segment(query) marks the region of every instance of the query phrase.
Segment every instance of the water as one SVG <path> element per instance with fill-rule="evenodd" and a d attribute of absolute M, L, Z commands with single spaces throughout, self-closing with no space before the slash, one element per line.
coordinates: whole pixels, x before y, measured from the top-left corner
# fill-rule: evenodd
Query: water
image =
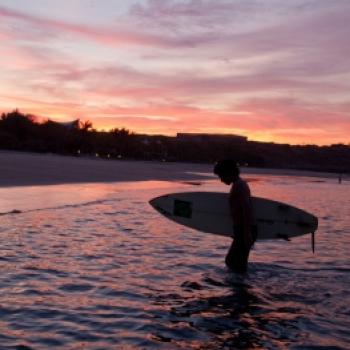
<path fill-rule="evenodd" d="M 116 184 L 72 185 L 0 189 L 1 206 L 0 227 L 0 349 L 253 349 L 348 349 L 350 338 L 350 273 L 349 251 L 350 220 L 349 215 L 350 183 L 346 180 L 341 186 L 333 179 L 322 179 L 248 175 L 253 194 L 291 203 L 316 214 L 320 220 L 316 238 L 316 254 L 312 254 L 310 236 L 303 236 L 290 242 L 280 241 L 258 242 L 251 255 L 248 275 L 244 279 L 228 271 L 224 265 L 224 258 L 230 242 L 227 238 L 204 234 L 173 224 L 149 207 L 148 200 L 158 195 L 174 191 L 209 190 L 228 191 L 227 187 L 215 181 L 204 182 L 200 185 L 169 182 L 147 182 Z"/>

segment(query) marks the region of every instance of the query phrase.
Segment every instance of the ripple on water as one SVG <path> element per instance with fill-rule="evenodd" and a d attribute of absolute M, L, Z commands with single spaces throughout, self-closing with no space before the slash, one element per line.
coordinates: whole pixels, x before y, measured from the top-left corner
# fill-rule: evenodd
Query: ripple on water
<path fill-rule="evenodd" d="M 327 183 L 312 183 L 291 177 L 274 181 L 256 181 L 250 183 L 254 194 L 268 197 L 275 196 L 316 213 L 321 217 L 315 256 L 309 250 L 309 237 L 302 237 L 289 243 L 281 242 L 258 243 L 252 252 L 249 272 L 246 277 L 234 275 L 224 268 L 223 263 L 229 241 L 224 238 L 202 234 L 171 223 L 157 214 L 148 204 L 149 199 L 163 193 L 178 190 L 174 188 L 130 191 L 126 194 L 111 191 L 105 199 L 89 199 L 87 203 L 55 206 L 47 210 L 35 210 L 11 215 L 1 215 L 0 300 L 0 349 L 100 349 L 127 348 L 186 349 L 242 349 L 246 348 L 271 349 L 346 349 L 350 340 L 350 303 L 348 289 L 350 282 L 349 247 L 348 188 L 333 187 Z M 203 190 L 217 188 L 212 184 L 202 183 Z M 336 195 L 337 201 L 328 200 Z"/>

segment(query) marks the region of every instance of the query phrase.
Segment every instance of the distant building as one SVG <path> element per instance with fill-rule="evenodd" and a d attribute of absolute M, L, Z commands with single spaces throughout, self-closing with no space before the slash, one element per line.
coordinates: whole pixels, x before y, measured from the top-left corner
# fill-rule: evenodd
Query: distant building
<path fill-rule="evenodd" d="M 248 138 L 244 136 L 232 134 L 218 134 L 198 133 L 178 133 L 176 138 L 180 141 L 184 141 L 205 142 L 229 142 L 244 143 L 248 141 Z"/>
<path fill-rule="evenodd" d="M 80 125 L 80 120 L 78 119 L 68 122 L 60 122 L 54 121 L 49 119 L 48 121 L 51 123 L 53 123 L 64 127 L 68 129 L 79 129 Z"/>

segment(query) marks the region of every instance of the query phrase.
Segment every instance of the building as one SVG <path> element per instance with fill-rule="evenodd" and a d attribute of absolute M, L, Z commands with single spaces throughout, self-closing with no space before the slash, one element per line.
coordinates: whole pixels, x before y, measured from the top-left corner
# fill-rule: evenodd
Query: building
<path fill-rule="evenodd" d="M 80 120 L 78 119 L 68 122 L 60 122 L 54 121 L 49 119 L 48 122 L 58 125 L 59 125 L 67 129 L 79 129 L 80 127 Z"/>
<path fill-rule="evenodd" d="M 244 136 L 232 134 L 219 134 L 199 133 L 178 133 L 176 137 L 178 139 L 177 140 L 186 142 L 186 141 L 203 143 L 206 142 L 228 142 L 233 143 L 231 142 L 240 143 L 244 143 L 248 141 L 248 138 Z"/>

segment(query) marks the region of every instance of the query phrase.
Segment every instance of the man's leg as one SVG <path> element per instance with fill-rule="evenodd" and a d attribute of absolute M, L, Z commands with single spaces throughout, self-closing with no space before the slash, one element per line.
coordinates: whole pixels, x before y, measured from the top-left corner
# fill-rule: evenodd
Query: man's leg
<path fill-rule="evenodd" d="M 250 248 L 247 249 L 246 245 L 245 244 L 241 244 L 239 248 L 240 249 L 237 249 L 238 252 L 237 263 L 235 271 L 239 273 L 246 273 L 247 271 L 249 254 L 250 252 Z"/>
<path fill-rule="evenodd" d="M 241 235 L 237 235 L 237 237 L 235 249 L 235 253 L 237 256 L 235 266 L 235 271 L 239 273 L 247 273 L 249 255 L 251 250 L 257 238 L 257 227 L 252 225 L 252 229 L 253 243 L 250 247 L 247 247 L 244 241 L 243 236 L 243 232 Z"/>
<path fill-rule="evenodd" d="M 250 250 L 249 248 L 248 250 L 243 241 L 238 238 L 237 237 L 232 243 L 225 260 L 226 264 L 229 268 L 235 272 L 240 273 L 244 273 L 247 271 L 248 259 Z"/>
<path fill-rule="evenodd" d="M 244 241 L 242 228 L 240 226 L 236 226 L 234 229 L 236 236 L 231 245 L 227 254 L 225 261 L 227 266 L 232 270 L 238 273 L 245 273 L 247 270 L 249 254 L 252 247 L 247 248 Z M 253 239 L 255 243 L 257 236 L 257 227 L 253 225 L 252 230 Z"/>
<path fill-rule="evenodd" d="M 225 259 L 226 266 L 231 269 L 233 270 L 236 264 L 237 264 L 236 261 L 237 254 L 236 250 L 236 243 L 235 238 L 232 242 Z"/>

